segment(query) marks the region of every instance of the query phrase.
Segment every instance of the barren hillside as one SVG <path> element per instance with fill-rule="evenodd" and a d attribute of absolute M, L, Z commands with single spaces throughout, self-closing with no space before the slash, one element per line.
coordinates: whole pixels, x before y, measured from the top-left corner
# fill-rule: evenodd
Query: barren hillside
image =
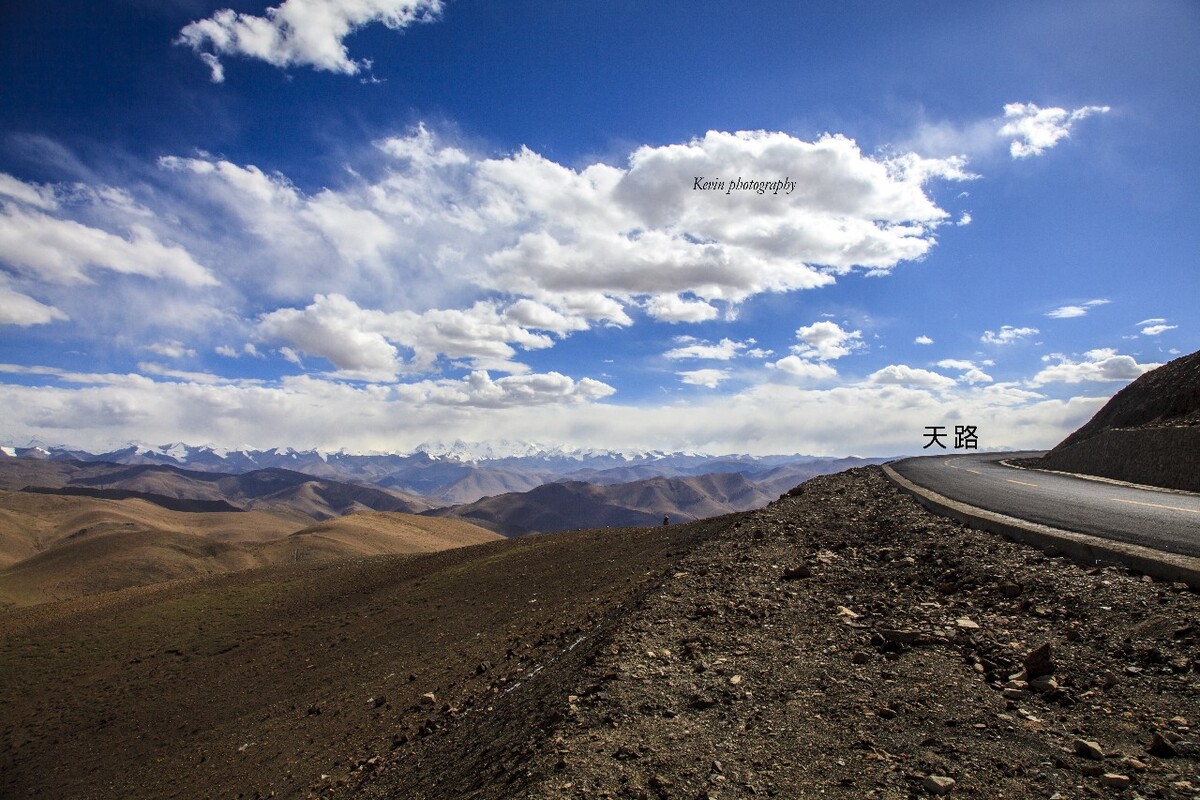
<path fill-rule="evenodd" d="M 1200 351 L 1174 360 L 1141 376 L 1116 394 L 1089 422 L 1073 433 L 1041 459 L 1028 462 L 1028 466 L 1087 474 L 1166 488 L 1200 491 Z"/>
<path fill-rule="evenodd" d="M 143 499 L 109 499 L 24 492 L 0 492 L 0 604 L 24 605 L 99 593 L 175 579 L 210 575 L 279 563 L 333 559 L 354 556 L 428 552 L 498 539 L 498 535 L 463 520 L 430 518 L 396 512 L 361 512 L 313 525 L 310 515 L 282 505 L 275 511 L 197 513 L 171 510 Z"/>

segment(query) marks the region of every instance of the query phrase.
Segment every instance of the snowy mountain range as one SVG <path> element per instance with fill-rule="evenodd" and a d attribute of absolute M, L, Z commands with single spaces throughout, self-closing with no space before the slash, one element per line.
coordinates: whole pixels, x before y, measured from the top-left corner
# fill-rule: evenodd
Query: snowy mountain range
<path fill-rule="evenodd" d="M 771 456 L 713 455 L 696 452 L 628 451 L 574 449 L 500 440 L 486 443 L 438 442 L 424 443 L 410 453 L 352 453 L 344 451 L 297 450 L 291 447 L 230 449 L 174 443 L 157 446 L 134 444 L 110 452 L 97 453 L 33 442 L 21 447 L 0 446 L 0 456 L 60 461 L 103 462 L 132 465 L 163 465 L 200 472 L 242 474 L 262 469 L 281 468 L 322 478 L 399 490 L 423 497 L 436 504 L 470 503 L 484 497 L 513 492 L 525 492 L 548 483 L 572 481 L 609 485 L 661 477 L 687 477 L 718 473 L 738 473 L 772 491 L 779 486 L 782 491 L 814 475 L 888 459 L 828 458 L 796 454 Z"/>

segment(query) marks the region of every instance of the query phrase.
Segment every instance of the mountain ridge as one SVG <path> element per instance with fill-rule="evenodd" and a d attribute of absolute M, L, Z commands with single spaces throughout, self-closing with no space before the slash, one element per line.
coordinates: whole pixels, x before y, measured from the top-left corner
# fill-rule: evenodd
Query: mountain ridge
<path fill-rule="evenodd" d="M 883 462 L 887 458 L 823 457 L 799 454 L 757 456 L 745 454 L 708 455 L 697 451 L 682 451 L 577 449 L 500 441 L 496 444 L 424 444 L 411 453 L 350 453 L 277 447 L 266 450 L 235 450 L 175 443 L 152 447 L 133 445 L 103 453 L 32 443 L 26 447 L 0 447 L 0 465 L 14 458 L 53 463 L 68 461 L 170 467 L 195 473 L 244 474 L 272 468 L 289 470 L 322 479 L 369 486 L 422 498 L 431 506 L 459 505 L 502 493 L 528 491 L 546 483 L 577 480 L 609 484 L 660 477 L 686 477 L 715 472 L 744 474 L 752 478 L 783 467 L 802 479 L 852 466 Z M 779 484 L 780 492 L 792 487 Z"/>

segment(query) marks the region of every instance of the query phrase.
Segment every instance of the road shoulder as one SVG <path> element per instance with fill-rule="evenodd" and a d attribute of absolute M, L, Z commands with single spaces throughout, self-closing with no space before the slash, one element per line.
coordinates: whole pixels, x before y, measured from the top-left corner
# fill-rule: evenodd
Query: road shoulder
<path fill-rule="evenodd" d="M 1076 532 L 1063 530 L 986 510 L 953 500 L 916 484 L 901 475 L 889 465 L 882 465 L 883 472 L 895 485 L 912 495 L 924 506 L 937 514 L 951 518 L 978 529 L 1000 534 L 1045 550 L 1061 553 L 1084 565 L 1117 564 L 1161 579 L 1186 583 L 1194 589 L 1200 590 L 1200 559 Z"/>

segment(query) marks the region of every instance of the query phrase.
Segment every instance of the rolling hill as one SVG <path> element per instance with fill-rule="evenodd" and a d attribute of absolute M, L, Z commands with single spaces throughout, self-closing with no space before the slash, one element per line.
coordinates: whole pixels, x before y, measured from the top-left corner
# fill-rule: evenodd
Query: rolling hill
<path fill-rule="evenodd" d="M 313 525 L 313 518 L 299 511 L 286 509 L 201 513 L 171 510 L 141 498 L 113 499 L 26 492 L 0 491 L 0 604 L 25 605 L 104 592 L 170 580 L 216 574 L 281 563 L 325 560 L 368 555 L 423 553 L 499 539 L 498 535 L 462 520 L 429 518 L 398 512 L 356 512 Z"/>

